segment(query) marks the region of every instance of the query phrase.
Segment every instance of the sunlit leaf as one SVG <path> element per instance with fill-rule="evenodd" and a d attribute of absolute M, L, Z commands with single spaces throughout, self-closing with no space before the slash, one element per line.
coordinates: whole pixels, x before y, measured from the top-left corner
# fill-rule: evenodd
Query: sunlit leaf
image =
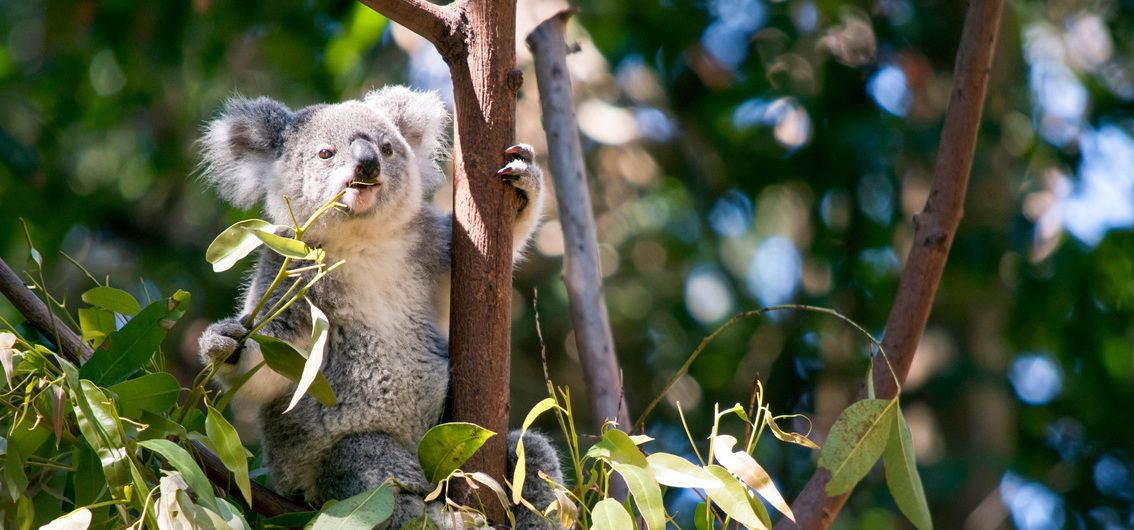
<path fill-rule="evenodd" d="M 97 307 L 89 307 L 87 308 L 78 308 L 78 314 L 82 340 L 89 342 L 95 349 L 99 348 L 108 336 L 117 330 L 116 322 L 114 313 L 108 310 Z"/>
<path fill-rule="evenodd" d="M 922 483 L 917 468 L 911 433 L 901 411 L 895 406 L 896 413 L 890 431 L 889 440 L 882 455 L 887 485 L 896 503 L 901 510 L 919 530 L 931 530 L 933 525 Z"/>
<path fill-rule="evenodd" d="M 579 513 L 578 508 L 565 490 L 556 486 L 553 490 L 556 500 L 551 503 L 547 508 L 543 514 L 546 515 L 553 513 L 557 514 L 561 528 L 574 528 L 578 519 Z"/>
<path fill-rule="evenodd" d="M 643 444 L 654 440 L 654 438 L 647 435 L 630 435 L 630 439 L 634 444 L 639 446 Z"/>
<path fill-rule="evenodd" d="M 691 488 L 713 488 L 722 486 L 719 480 L 702 468 L 681 457 L 666 453 L 653 453 L 647 457 L 649 469 L 659 483 L 670 487 Z"/>
<path fill-rule="evenodd" d="M 85 292 L 81 295 L 81 299 L 90 305 L 128 316 L 132 316 L 137 314 L 141 308 L 137 300 L 127 292 L 116 288 L 104 286 L 100 286 L 91 289 Z"/>
<path fill-rule="evenodd" d="M 55 519 L 46 525 L 40 527 L 40 530 L 86 530 L 90 525 L 92 518 L 92 512 L 88 509 L 83 507 Z"/>
<path fill-rule="evenodd" d="M 181 388 L 178 382 L 170 373 L 157 372 L 143 375 L 109 387 L 108 390 L 118 396 L 117 403 L 121 415 L 135 419 L 139 418 L 143 410 L 157 414 L 161 414 L 167 411 L 176 404 Z"/>
<path fill-rule="evenodd" d="M 165 439 L 155 439 L 138 442 L 137 444 L 162 456 L 166 461 L 170 465 L 180 473 L 188 485 L 203 503 L 208 507 L 214 510 L 218 509 L 217 500 L 213 492 L 212 485 L 188 452 L 177 444 Z"/>
<path fill-rule="evenodd" d="M 615 462 L 633 465 L 644 468 L 648 466 L 646 457 L 625 432 L 617 429 L 610 429 L 603 434 L 599 442 L 595 443 L 587 452 L 585 456 L 589 458 L 601 459 L 611 463 Z"/>
<path fill-rule="evenodd" d="M 891 425 L 897 405 L 896 401 L 867 399 L 853 403 L 836 420 L 820 453 L 818 465 L 831 471 L 832 476 L 826 487 L 826 493 L 833 496 L 847 492 L 867 474 L 882 454 L 889 438 Z"/>
<path fill-rule="evenodd" d="M 121 421 L 110 400 L 100 388 L 90 381 L 83 379 L 80 384 L 81 389 L 72 393 L 75 413 L 81 433 L 98 457 L 105 479 L 117 498 L 124 498 L 121 494 L 124 487 L 131 483 L 131 478 Z"/>
<path fill-rule="evenodd" d="M 248 230 L 258 238 L 268 247 L 282 256 L 295 259 L 308 260 L 320 258 L 323 254 L 320 249 L 313 249 L 302 241 L 292 238 L 285 237 L 277 235 L 268 231 L 260 230 Z"/>
<path fill-rule="evenodd" d="M 255 231 L 272 229 L 274 225 L 266 221 L 258 219 L 248 219 L 236 223 L 229 227 L 216 237 L 206 251 L 206 261 L 212 264 L 214 272 L 221 272 L 227 270 L 262 244 L 261 240 L 255 235 Z"/>
<path fill-rule="evenodd" d="M 475 472 L 471 473 L 464 473 L 461 475 L 465 478 L 471 489 L 477 489 L 479 484 L 489 488 L 495 495 L 501 506 L 505 508 L 505 514 L 509 521 L 511 528 L 516 526 L 515 516 L 510 508 L 509 500 L 506 492 L 499 482 L 486 473 L 480 472 Z"/>
<path fill-rule="evenodd" d="M 662 499 L 661 489 L 657 481 L 643 468 L 627 464 L 612 463 L 612 468 L 622 476 L 639 512 L 650 530 L 665 530 L 666 514 Z"/>
<path fill-rule="evenodd" d="M 149 305 L 136 315 L 110 337 L 111 345 L 108 350 L 98 350 L 80 369 L 80 376 L 101 385 L 114 384 L 124 379 L 148 362 L 153 356 L 166 336 L 172 323 L 183 315 L 188 306 L 190 298 L 189 293 L 179 290 L 166 300 L 160 300 Z"/>
<path fill-rule="evenodd" d="M 495 433 L 472 423 L 455 422 L 436 425 L 428 430 L 418 445 L 418 456 L 427 479 L 431 482 L 437 482 L 446 478 L 463 464 Z"/>
<path fill-rule="evenodd" d="M 395 506 L 395 499 L 391 488 L 388 484 L 384 483 L 376 488 L 335 503 L 324 508 L 312 523 L 312 530 L 370 530 L 388 519 L 393 513 Z"/>
<path fill-rule="evenodd" d="M 619 502 L 613 499 L 607 498 L 598 502 L 593 509 L 591 514 L 592 530 L 628 530 L 633 528 L 633 523 L 629 514 Z"/>
<path fill-rule="evenodd" d="M 778 490 L 767 471 L 755 461 L 751 455 L 746 452 L 733 450 L 737 441 L 734 437 L 727 435 L 718 435 L 715 439 L 714 455 L 718 462 L 733 474 L 739 478 L 794 523 L 795 517 L 790 507 Z"/>
<path fill-rule="evenodd" d="M 735 478 L 725 468 L 715 465 L 706 466 L 707 471 L 722 483 L 721 487 L 704 489 L 709 499 L 729 516 L 747 528 L 763 530 L 767 528 L 754 511 L 750 502 L 750 495 L 746 487 Z"/>
<path fill-rule="evenodd" d="M 526 478 L 526 455 L 523 442 L 523 438 L 526 432 L 538 417 L 538 416 L 556 406 L 554 398 L 548 397 L 537 403 L 528 413 L 522 425 L 515 449 L 517 457 L 513 472 L 512 481 L 512 503 L 519 504 L 522 498 L 522 491 Z"/>
<path fill-rule="evenodd" d="M 328 336 L 329 322 L 324 313 L 308 299 L 305 298 L 309 306 L 312 322 L 312 333 L 307 351 L 307 357 L 295 391 L 288 406 L 284 412 L 292 410 L 320 375 L 323 362 L 325 348 Z"/>
<path fill-rule="evenodd" d="M 805 436 L 797 433 L 784 431 L 778 426 L 776 417 L 771 417 L 769 412 L 765 417 L 765 423 L 776 438 L 787 443 L 792 443 L 814 449 L 819 449 L 819 446 Z"/>
<path fill-rule="evenodd" d="M 269 336 L 261 335 L 254 335 L 250 338 L 259 344 L 262 355 L 269 368 L 292 381 L 298 382 L 302 376 L 307 360 L 298 349 L 289 343 Z M 322 373 L 317 373 L 306 392 L 325 406 L 332 406 L 336 405 L 336 399 L 329 383 Z"/>
<path fill-rule="evenodd" d="M 235 429 L 225 419 L 222 414 L 212 407 L 208 407 L 205 423 L 206 433 L 212 447 L 227 469 L 232 472 L 237 485 L 246 502 L 251 503 L 251 490 L 247 459 L 244 448 Z"/>
<path fill-rule="evenodd" d="M 16 340 L 16 336 L 8 332 L 0 332 L 0 361 L 8 388 L 12 386 L 12 376 L 14 372 L 14 363 L 16 351 L 14 347 Z"/>

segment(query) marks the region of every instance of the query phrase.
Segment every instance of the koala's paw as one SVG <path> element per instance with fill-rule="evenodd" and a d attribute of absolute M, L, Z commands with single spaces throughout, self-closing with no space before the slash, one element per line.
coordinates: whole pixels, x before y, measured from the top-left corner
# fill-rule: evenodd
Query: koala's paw
<path fill-rule="evenodd" d="M 497 171 L 498 175 L 514 186 L 520 194 L 522 201 L 519 209 L 523 210 L 532 199 L 541 193 L 543 184 L 542 170 L 534 162 L 534 150 L 529 144 L 517 144 L 505 150 L 505 154 L 510 160 L 504 167 Z"/>
<path fill-rule="evenodd" d="M 239 361 L 241 350 L 238 340 L 249 332 L 237 318 L 229 318 L 210 325 L 201 336 L 199 340 L 200 355 L 203 363 L 207 364 L 222 358 L 226 364 L 234 365 Z"/>

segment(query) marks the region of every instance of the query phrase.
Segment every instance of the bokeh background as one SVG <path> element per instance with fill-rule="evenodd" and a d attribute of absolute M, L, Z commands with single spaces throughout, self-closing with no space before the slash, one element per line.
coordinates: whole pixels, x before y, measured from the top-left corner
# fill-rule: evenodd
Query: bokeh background
<path fill-rule="evenodd" d="M 964 12 L 964 2 L 893 0 L 583 0 L 571 31 L 582 47 L 570 60 L 597 221 L 608 302 L 632 416 L 637 416 L 704 336 L 737 311 L 792 301 L 834 308 L 880 335 L 931 174 Z M 935 307 L 902 398 L 931 508 L 939 528 L 1134 528 L 1134 231 L 1134 3 L 1128 0 L 1010 0 L 1006 9 L 965 211 Z M 90 283 L 59 251 L 142 298 L 185 288 L 193 293 L 193 307 L 165 349 L 182 377 L 195 373 L 195 339 L 207 323 L 230 313 L 243 272 L 213 273 L 202 257 L 208 243 L 224 226 L 258 212 L 229 209 L 193 175 L 200 128 L 232 94 L 272 96 L 294 107 L 360 96 L 373 87 L 396 82 L 448 92 L 447 68 L 430 46 L 356 3 L 325 0 L 287 2 L 0 1 L 0 255 L 19 268 L 28 258 L 21 217 L 48 261 L 48 285 L 74 303 Z M 697 440 L 707 435 L 714 403 L 747 403 L 755 377 L 763 382 L 773 411 L 808 413 L 818 441 L 858 389 L 867 365 L 866 343 L 849 328 L 828 317 L 785 313 L 732 328 L 708 349 L 647 422 L 656 450 L 689 451 L 674 408 L 679 400 Z M 512 415 L 520 418 L 544 393 L 532 306 L 536 288 L 553 379 L 571 387 L 581 422 L 590 425 L 560 274 L 563 239 L 552 210 L 515 280 Z M 835 528 L 905 528 L 877 471 L 857 488 Z M 756 455 L 791 498 L 814 469 L 814 453 L 767 440 Z M 518 139 L 544 147 L 530 57 L 521 44 L 518 58 L 526 80 L 519 103 Z M 525 32 L 560 4 L 521 0 L 519 30 Z M 686 521 L 696 497 L 670 496 L 668 505 Z M 0 302 L 0 316 L 19 319 L 11 307 Z"/>

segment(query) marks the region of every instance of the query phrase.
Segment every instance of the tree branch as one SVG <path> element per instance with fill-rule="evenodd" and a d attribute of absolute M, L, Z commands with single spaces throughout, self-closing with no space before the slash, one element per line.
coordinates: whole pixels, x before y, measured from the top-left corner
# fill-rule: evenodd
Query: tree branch
<path fill-rule="evenodd" d="M 898 293 L 886 324 L 883 345 L 895 373 L 883 362 L 875 362 L 873 376 L 877 397 L 883 399 L 894 398 L 900 389 L 894 379 L 894 373 L 900 382 L 904 382 L 927 322 L 953 239 L 961 219 L 1003 7 L 1003 0 L 970 0 L 956 61 L 954 86 L 945 118 L 935 170 L 928 198 L 923 211 L 915 216 L 915 237 L 899 285 Z M 831 476 L 829 471 L 819 468 L 792 505 L 798 521 L 780 520 L 775 529 L 827 529 L 851 494 L 828 498 L 824 491 Z"/>
<path fill-rule="evenodd" d="M 616 420 L 622 430 L 629 430 L 631 425 L 622 389 L 607 308 L 603 296 L 602 279 L 595 225 L 571 89 L 571 81 L 566 63 L 567 47 L 564 34 L 566 22 L 575 11 L 567 8 L 539 24 L 525 39 L 533 53 L 544 126 L 548 142 L 549 169 L 553 178 L 565 243 L 563 280 L 567 288 L 576 340 L 596 426 L 599 433 L 606 420 Z"/>
<path fill-rule="evenodd" d="M 3 259 L 0 259 L 0 291 L 26 319 L 28 323 L 49 337 L 58 332 L 62 355 L 71 362 L 79 366 L 93 355 L 93 349 L 63 322 L 50 313 L 47 306 L 32 292 Z M 259 513 L 269 517 L 285 513 L 308 511 L 310 508 L 281 495 L 253 481 L 252 485 L 253 509 Z M 193 441 L 193 445 L 196 450 L 195 458 L 202 466 L 210 481 L 235 496 L 239 495 L 235 488 L 230 472 L 225 468 L 219 457 L 198 442 Z"/>
<path fill-rule="evenodd" d="M 461 22 L 463 15 L 465 0 L 459 0 L 445 6 L 440 6 L 424 0 L 358 0 L 363 4 L 430 41 L 447 61 L 452 64 L 467 54 L 464 26 Z"/>

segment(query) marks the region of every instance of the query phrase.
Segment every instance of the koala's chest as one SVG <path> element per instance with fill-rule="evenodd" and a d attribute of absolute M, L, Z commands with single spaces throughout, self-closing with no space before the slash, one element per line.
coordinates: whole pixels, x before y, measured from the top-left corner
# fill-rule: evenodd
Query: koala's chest
<path fill-rule="evenodd" d="M 349 327 L 363 327 L 379 332 L 404 332 L 406 326 L 422 325 L 434 287 L 426 277 L 417 272 L 418 268 L 401 249 L 374 249 L 350 253 L 339 259 L 343 259 L 347 262 L 325 280 L 316 285 L 319 289 L 313 298 L 334 324 Z"/>

